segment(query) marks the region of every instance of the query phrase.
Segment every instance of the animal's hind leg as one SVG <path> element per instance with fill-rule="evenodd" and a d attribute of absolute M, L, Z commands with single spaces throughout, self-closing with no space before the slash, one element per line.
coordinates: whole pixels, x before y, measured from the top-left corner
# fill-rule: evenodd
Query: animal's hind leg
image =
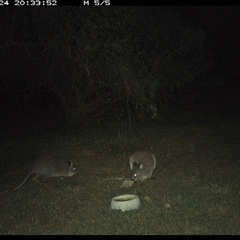
<path fill-rule="evenodd" d="M 36 182 L 37 182 L 39 181 L 35 180 L 41 176 L 39 174 L 35 174 L 31 179 Z"/>
<path fill-rule="evenodd" d="M 33 181 L 44 185 L 49 188 L 51 189 L 53 188 L 49 187 L 46 183 L 43 182 L 46 181 L 47 178 L 49 178 L 43 175 L 36 174 L 32 179 Z"/>
<path fill-rule="evenodd" d="M 31 179 L 34 181 L 40 183 L 44 183 L 42 182 L 46 181 L 47 178 L 49 178 L 44 175 L 37 174 Z"/>

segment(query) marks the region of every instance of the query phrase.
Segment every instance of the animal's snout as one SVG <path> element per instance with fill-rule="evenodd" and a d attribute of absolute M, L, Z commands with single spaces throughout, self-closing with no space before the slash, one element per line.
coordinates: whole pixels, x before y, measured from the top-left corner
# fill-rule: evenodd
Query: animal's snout
<path fill-rule="evenodd" d="M 67 175 L 71 176 L 75 174 L 76 172 L 76 168 L 72 161 L 67 161 L 67 162 L 69 165 L 69 174 Z"/>
<path fill-rule="evenodd" d="M 137 179 L 137 174 L 135 173 L 131 178 L 132 181 L 136 181 Z"/>
<path fill-rule="evenodd" d="M 71 170 L 74 175 L 76 172 L 76 167 L 74 166 L 72 166 Z"/>

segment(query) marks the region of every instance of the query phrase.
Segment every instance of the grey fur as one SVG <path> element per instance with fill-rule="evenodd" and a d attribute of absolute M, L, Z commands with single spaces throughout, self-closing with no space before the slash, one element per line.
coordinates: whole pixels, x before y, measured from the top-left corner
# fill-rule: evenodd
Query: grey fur
<path fill-rule="evenodd" d="M 156 159 L 155 155 L 150 153 L 146 151 L 137 151 L 131 156 L 129 161 L 130 165 L 130 169 L 132 170 L 132 175 L 131 180 L 138 181 L 138 180 L 142 181 L 146 179 L 147 178 L 151 178 L 153 172 L 156 166 Z"/>
<path fill-rule="evenodd" d="M 28 174 L 20 185 L 11 190 L 14 190 L 19 189 L 27 180 L 32 174 L 35 174 L 32 179 L 32 180 L 36 181 L 36 179 L 41 178 L 42 180 L 43 181 L 51 177 L 63 177 L 61 176 L 68 177 L 72 176 L 76 173 L 76 169 L 72 161 L 59 161 L 49 156 L 42 156 L 37 159 L 34 163 Z"/>

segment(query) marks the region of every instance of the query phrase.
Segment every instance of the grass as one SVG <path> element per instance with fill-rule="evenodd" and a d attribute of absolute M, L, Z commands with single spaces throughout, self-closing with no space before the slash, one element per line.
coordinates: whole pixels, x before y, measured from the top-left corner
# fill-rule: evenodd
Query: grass
<path fill-rule="evenodd" d="M 240 132 L 238 116 L 230 117 L 217 117 L 177 118 L 173 116 L 168 119 L 161 119 L 147 126 L 134 126 L 133 132 L 126 132 L 125 127 L 114 124 L 99 128 L 87 128 L 83 131 L 76 131 L 66 134 L 60 131 L 38 134 L 21 134 L 3 138 L 0 150 L 0 165 L 2 172 L 0 179 L 1 191 L 14 187 L 22 181 L 26 174 L 26 168 L 41 152 L 49 153 L 59 158 L 73 160 L 77 167 L 77 174 L 70 178 L 51 178 L 45 183 L 50 187 L 28 180 L 19 190 L 0 194 L 1 209 L 0 226 L 0 234 L 6 235 L 21 234 L 53 234 L 159 234 L 169 235 L 188 234 L 240 234 L 240 153 Z M 120 187 L 124 180 L 110 179 L 119 177 L 128 178 L 130 174 L 128 160 L 130 155 L 137 149 L 145 149 L 155 153 L 157 160 L 157 166 L 153 174 L 153 178 L 135 184 L 130 188 L 125 189 Z M 110 209 L 111 198 L 117 195 L 126 193 L 138 194 L 141 202 L 139 210 L 124 212 Z M 152 199 L 152 204 L 144 200 L 145 195 Z"/>

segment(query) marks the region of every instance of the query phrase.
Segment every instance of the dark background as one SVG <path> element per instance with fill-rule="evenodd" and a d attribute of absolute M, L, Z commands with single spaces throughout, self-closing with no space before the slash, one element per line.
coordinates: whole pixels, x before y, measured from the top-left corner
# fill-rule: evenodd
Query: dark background
<path fill-rule="evenodd" d="M 239 59 L 240 53 L 239 49 L 240 31 L 240 10 L 239 6 L 173 6 L 172 8 L 176 10 L 187 25 L 193 29 L 201 29 L 205 31 L 207 36 L 207 40 L 206 49 L 213 60 L 213 64 L 206 74 L 206 78 L 215 79 L 217 85 L 193 90 L 200 93 L 197 98 L 206 98 L 206 93 L 208 103 L 213 99 L 217 99 L 218 109 L 222 105 L 224 109 L 223 114 L 238 114 L 239 108 L 239 82 L 240 74 Z M 6 54 L 0 58 L 0 78 L 2 86 L 1 93 L 1 121 L 2 131 L 8 127 L 20 127 L 22 122 L 26 123 L 29 119 L 30 113 L 36 116 L 32 124 L 27 124 L 31 129 L 39 121 L 46 121 L 56 126 L 58 122 L 61 125 L 66 122 L 66 118 L 60 102 L 57 96 L 49 89 L 45 87 L 39 89 L 39 80 L 36 78 L 27 80 L 29 85 L 36 85 L 36 92 L 34 92 L 35 97 L 32 98 L 23 92 L 21 96 L 21 89 L 15 89 L 15 86 L 11 83 L 13 79 L 19 81 L 29 75 L 30 76 L 38 67 L 31 58 L 26 57 L 28 53 L 27 49 L 18 46 L 18 43 L 9 43 L 9 47 L 4 44 L 0 47 L 0 55 L 3 49 L 8 51 L 8 56 L 6 59 Z M 21 23 L 18 28 L 13 29 L 8 20 L 11 16 L 12 9 L 1 9 L 2 13 L 2 19 L 7 21 L 2 21 L 2 28 L 10 32 L 15 30 L 14 34 L 19 36 L 19 40 L 21 40 L 21 32 Z M 35 49 L 35 57 L 37 58 L 39 54 L 43 54 L 43 49 Z M 25 27 L 34 28 L 29 22 Z M 10 94 L 14 100 L 10 103 L 9 99 Z M 34 35 L 28 37 L 34 41 Z M 41 99 L 35 96 L 41 95 Z M 6 89 L 6 82 L 9 82 Z M 26 84 L 23 89 L 26 90 Z M 51 108 L 48 107 L 51 102 Z"/>
<path fill-rule="evenodd" d="M 235 76 L 237 82 L 237 78 L 240 76 L 239 63 L 239 57 L 240 19 L 240 10 L 239 6 L 182 6 L 180 7 L 176 7 L 176 10 L 180 12 L 184 19 L 186 19 L 190 26 L 194 28 L 201 28 L 207 33 L 209 41 L 208 42 L 208 48 L 210 52 L 214 55 L 214 70 L 226 76 L 226 82 L 234 81 L 233 79 Z"/>

